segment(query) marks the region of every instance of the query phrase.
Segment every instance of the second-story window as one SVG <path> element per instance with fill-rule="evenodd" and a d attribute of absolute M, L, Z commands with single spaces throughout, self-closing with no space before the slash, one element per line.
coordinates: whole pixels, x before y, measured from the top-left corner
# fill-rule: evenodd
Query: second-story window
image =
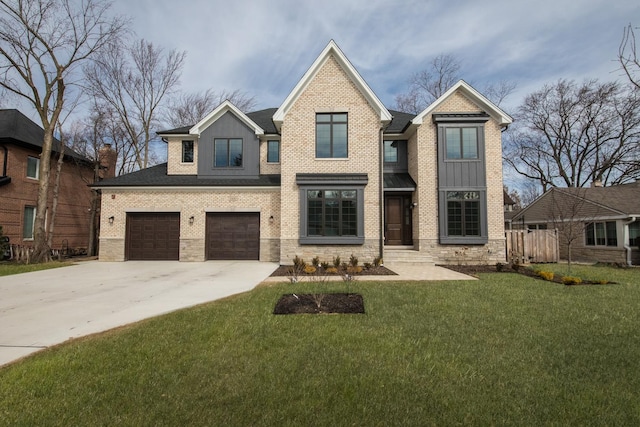
<path fill-rule="evenodd" d="M 478 159 L 478 131 L 476 127 L 448 127 L 445 132 L 446 158 L 449 160 L 461 160 Z"/>
<path fill-rule="evenodd" d="M 348 158 L 347 118 L 347 113 L 318 113 L 316 116 L 316 158 Z"/>
<path fill-rule="evenodd" d="M 267 143 L 267 163 L 280 163 L 280 141 L 274 140 L 268 140 Z"/>
<path fill-rule="evenodd" d="M 226 138 L 216 138 L 214 141 L 214 167 L 242 167 L 243 163 L 243 158 L 242 139 Z"/>
<path fill-rule="evenodd" d="M 398 141 L 384 141 L 384 163 L 398 163 Z"/>
<path fill-rule="evenodd" d="M 194 141 L 182 141 L 182 162 L 185 163 L 193 163 L 194 159 Z"/>
<path fill-rule="evenodd" d="M 30 178 L 37 179 L 39 178 L 39 169 L 40 159 L 38 158 L 29 156 L 27 159 L 27 171 L 26 175 Z"/>

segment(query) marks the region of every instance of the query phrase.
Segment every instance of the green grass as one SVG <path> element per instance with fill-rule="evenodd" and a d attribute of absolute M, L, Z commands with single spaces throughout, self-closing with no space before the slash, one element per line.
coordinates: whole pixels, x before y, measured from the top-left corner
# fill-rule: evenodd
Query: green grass
<path fill-rule="evenodd" d="M 0 276 L 4 276 L 36 271 L 49 269 L 69 266 L 73 264 L 72 262 L 68 262 L 52 261 L 53 262 L 43 263 L 26 264 L 11 262 L 0 262 Z"/>
<path fill-rule="evenodd" d="M 389 283 L 355 282 L 348 290 L 364 294 L 366 315 L 272 315 L 273 306 L 281 294 L 318 290 L 345 291 L 346 284 L 309 285 L 305 283 L 274 285 L 192 309 L 184 310 L 94 337 L 72 341 L 0 370 L 0 425 L 227 425 L 236 426 L 285 425 L 493 425 L 640 425 L 640 279 L 639 270 L 622 270 L 618 285 L 569 287 L 512 274 L 482 274 L 477 282 Z"/>
<path fill-rule="evenodd" d="M 590 265 L 586 264 L 578 264 L 572 263 L 570 271 L 566 262 L 565 263 L 549 264 L 535 264 L 530 267 L 537 271 L 549 271 L 553 272 L 557 275 L 579 277 L 584 280 L 599 281 L 601 280 L 619 283 L 627 283 L 630 281 L 640 284 L 640 268 L 636 267 L 628 268 L 616 268 L 601 264 Z"/>

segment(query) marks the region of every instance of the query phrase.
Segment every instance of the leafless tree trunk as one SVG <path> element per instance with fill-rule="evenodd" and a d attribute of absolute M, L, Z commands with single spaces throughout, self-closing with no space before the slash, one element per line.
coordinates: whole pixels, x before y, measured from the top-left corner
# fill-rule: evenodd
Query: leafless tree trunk
<path fill-rule="evenodd" d="M 71 0 L 45 1 L 0 0 L 0 87 L 33 105 L 40 118 L 44 133 L 39 173 L 39 182 L 34 235 L 34 249 L 33 260 L 37 262 L 50 259 L 45 222 L 49 189 L 52 145 L 55 126 L 63 110 L 67 95 L 66 91 L 76 83 L 75 71 L 78 65 L 87 61 L 97 52 L 119 35 L 126 25 L 122 19 L 107 17 L 110 3 L 99 0 L 86 0 L 80 3 Z"/>
<path fill-rule="evenodd" d="M 57 214 L 61 176 L 64 159 L 64 150 L 63 137 L 61 133 L 57 157 L 52 200 L 52 205 L 51 214 L 49 220 L 49 228 L 47 236 L 47 244 L 49 248 L 52 248 L 53 244 L 54 231 Z"/>
<path fill-rule="evenodd" d="M 166 96 L 170 94 L 178 84 L 186 53 L 173 51 L 164 56 L 162 49 L 154 47 L 152 43 L 140 40 L 131 47 L 127 49 L 115 44 L 100 57 L 98 61 L 85 68 L 86 79 L 89 93 L 114 111 L 120 124 L 126 130 L 128 138 L 127 146 L 119 151 L 123 155 L 122 166 L 133 161 L 139 170 L 149 166 L 149 146 L 152 139 L 152 129 L 158 121 L 159 109 Z"/>

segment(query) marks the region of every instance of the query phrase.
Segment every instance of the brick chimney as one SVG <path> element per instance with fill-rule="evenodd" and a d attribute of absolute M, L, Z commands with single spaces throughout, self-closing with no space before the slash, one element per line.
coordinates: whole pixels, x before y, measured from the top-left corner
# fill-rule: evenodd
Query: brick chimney
<path fill-rule="evenodd" d="M 117 158 L 115 150 L 111 149 L 111 144 L 104 144 L 104 146 L 99 149 L 98 158 L 100 165 L 100 179 L 104 179 L 111 178 L 115 177 L 116 169 L 116 164 Z"/>

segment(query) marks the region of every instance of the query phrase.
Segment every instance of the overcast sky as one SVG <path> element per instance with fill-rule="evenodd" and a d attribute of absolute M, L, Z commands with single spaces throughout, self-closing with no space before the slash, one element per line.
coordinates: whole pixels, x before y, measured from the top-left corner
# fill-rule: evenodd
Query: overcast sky
<path fill-rule="evenodd" d="M 462 63 L 461 77 L 480 89 L 484 83 L 507 79 L 518 84 L 517 90 L 502 106 L 511 113 L 525 95 L 560 78 L 576 79 L 597 78 L 604 80 L 622 79 L 614 63 L 624 26 L 629 24 L 640 25 L 640 2 L 636 0 L 539 0 L 535 1 L 501 0 L 472 1 L 468 0 L 429 1 L 327 0 L 321 2 L 298 0 L 226 0 L 114 0 L 114 11 L 132 17 L 136 35 L 164 48 L 188 51 L 182 78 L 182 89 L 188 91 L 241 89 L 256 98 L 257 108 L 278 107 L 331 38 L 336 42 L 384 104 L 392 108 L 395 95 L 407 90 L 407 79 L 412 73 L 426 68 L 434 57 L 442 53 L 455 55 Z"/>

